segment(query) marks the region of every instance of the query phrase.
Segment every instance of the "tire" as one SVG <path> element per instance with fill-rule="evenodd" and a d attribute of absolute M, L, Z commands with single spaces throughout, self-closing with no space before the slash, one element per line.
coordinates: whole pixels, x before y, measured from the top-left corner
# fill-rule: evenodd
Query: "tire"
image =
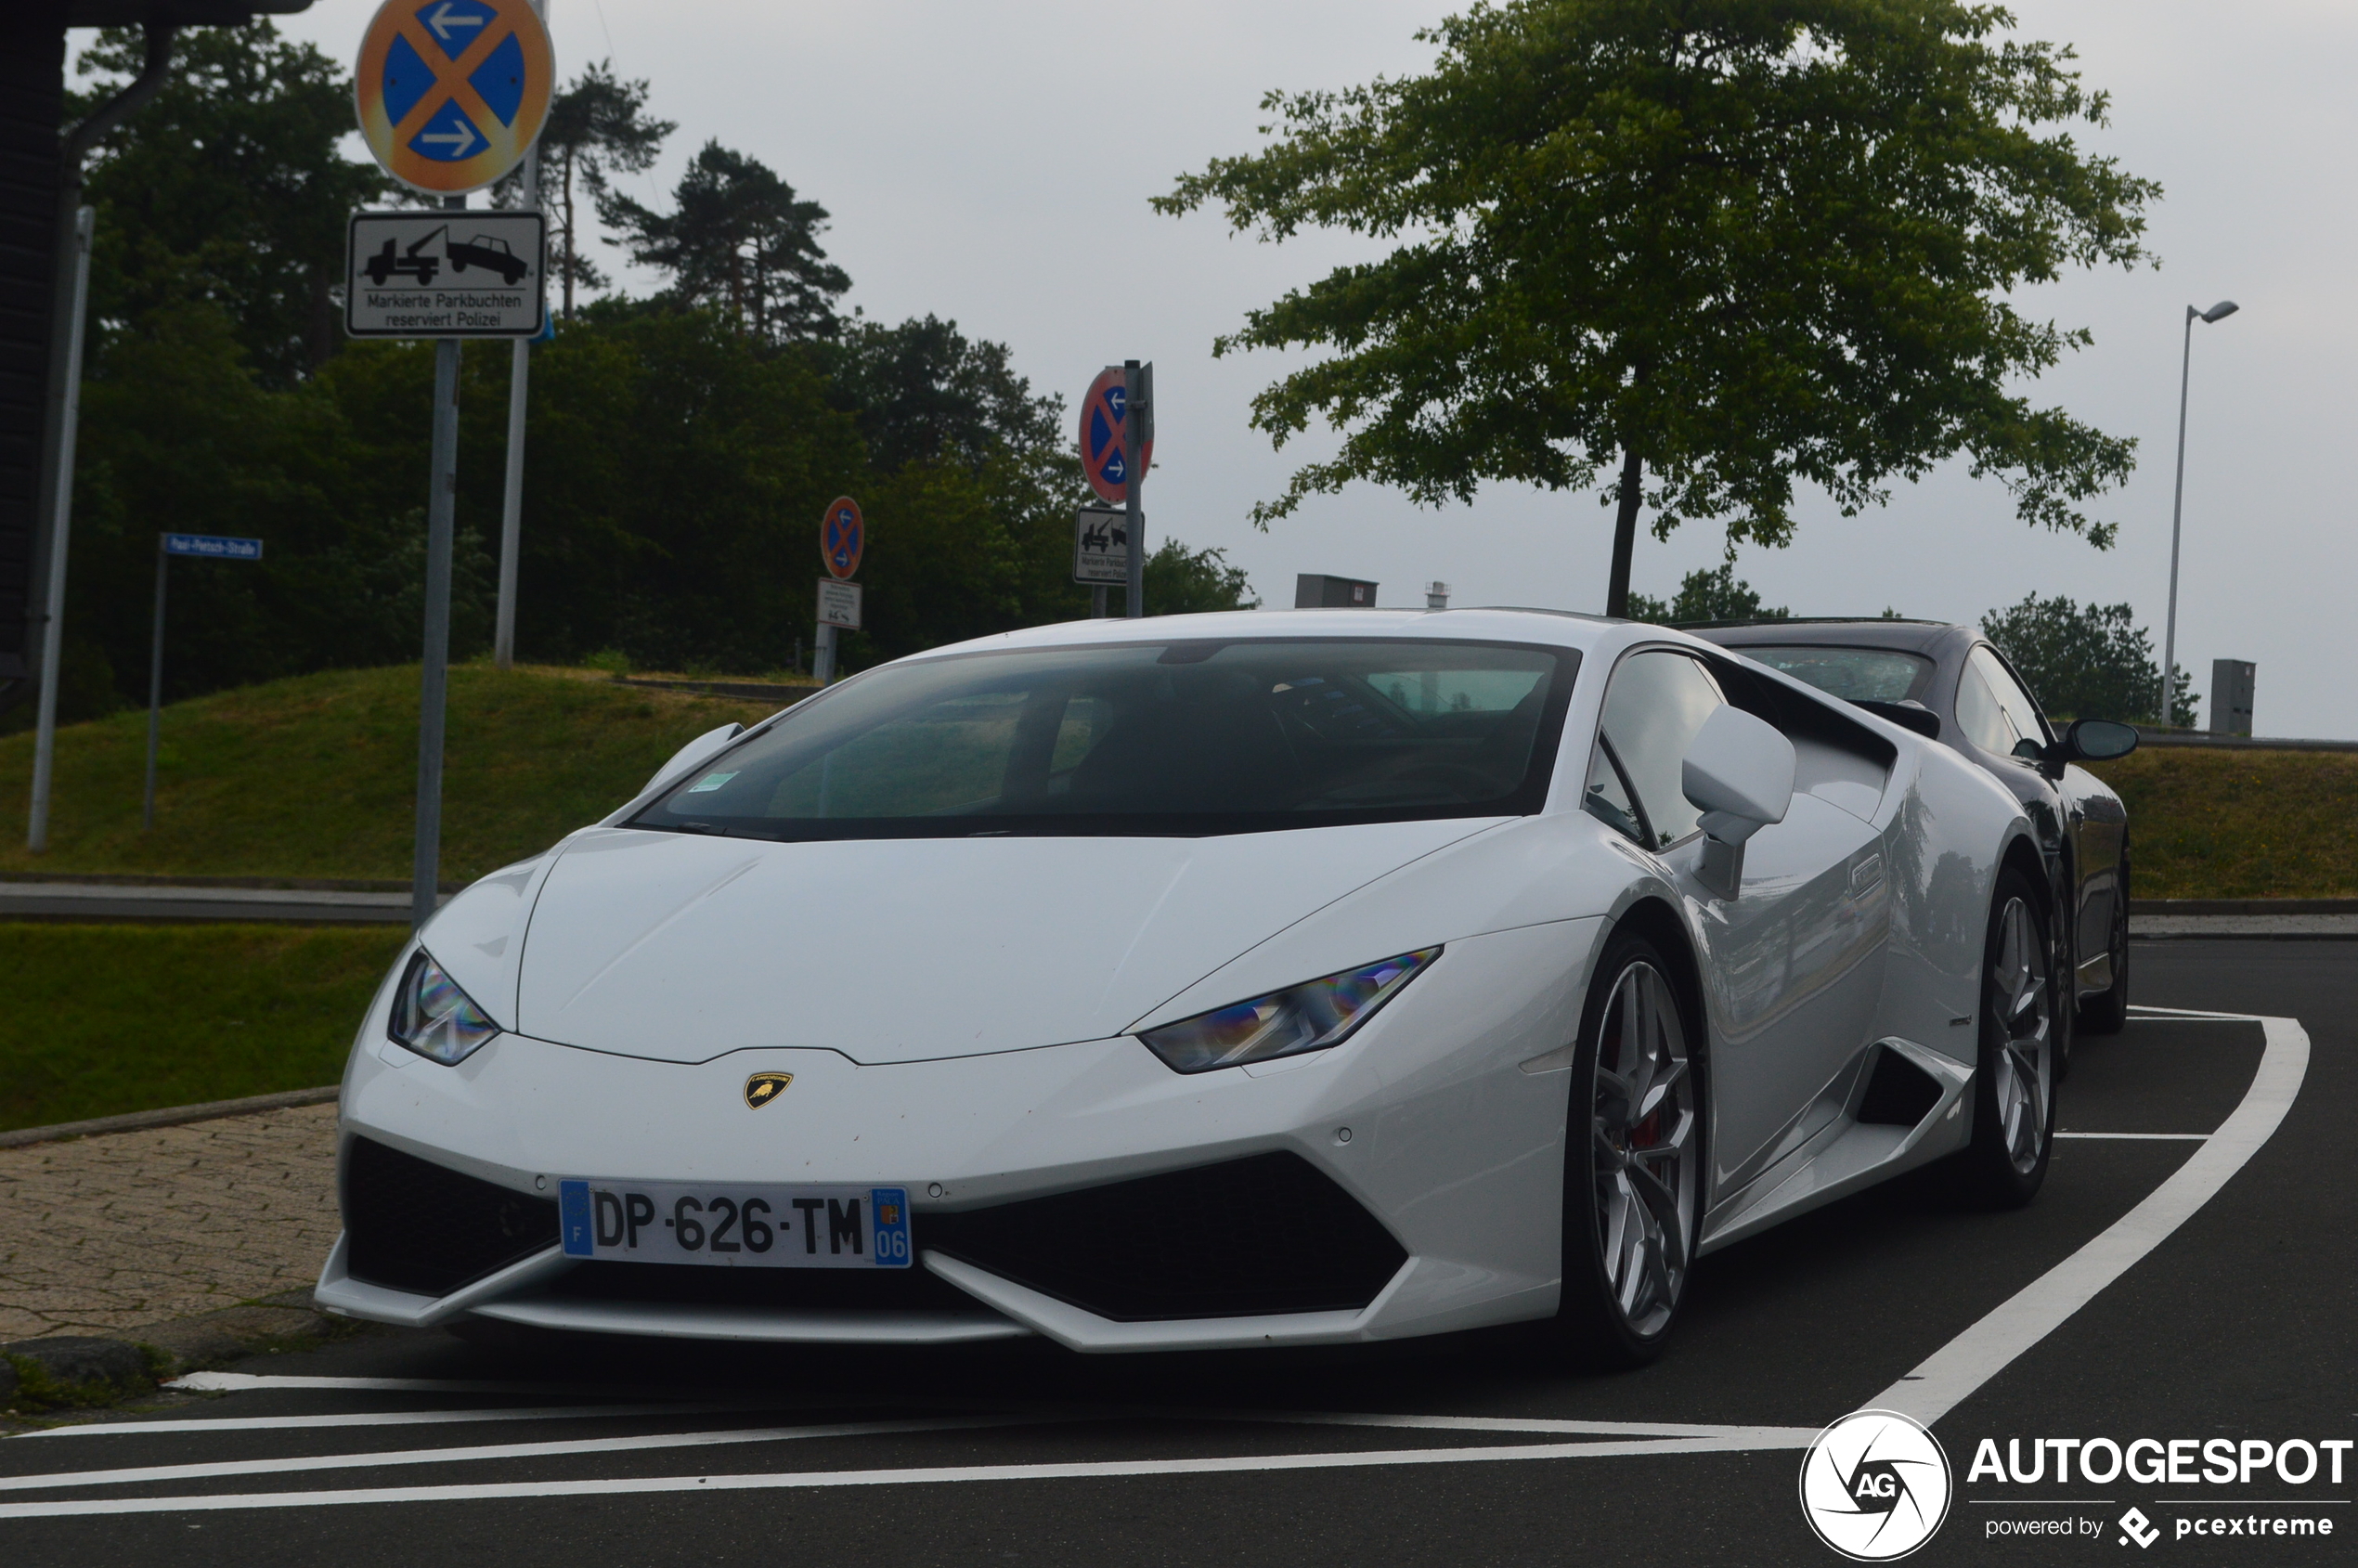
<path fill-rule="evenodd" d="M 2052 1154 L 2055 1116 L 2054 1055 L 2055 988 L 2046 967 L 2052 951 L 2041 900 L 2034 885 L 2017 871 L 2002 871 L 1993 896 L 1982 966 L 1978 1058 L 1974 1086 L 1974 1119 L 1969 1145 L 1957 1158 L 1957 1170 L 1965 1196 L 1991 1207 L 2013 1208 L 2029 1203 L 2043 1183 Z"/>
<path fill-rule="evenodd" d="M 1681 999 L 1674 970 L 1652 941 L 1626 931 L 1610 940 L 1584 1008 L 1572 1077 L 1566 1141 L 1561 1301 L 1556 1323 L 1570 1347 L 1590 1365 L 1620 1369 L 1643 1365 L 1659 1356 L 1677 1317 L 1691 1275 L 1703 1205 L 1705 1125 L 1704 1057 L 1688 1043 L 1701 1040 L 1699 1021 Z"/>
<path fill-rule="evenodd" d="M 2127 1022 L 2130 991 L 2129 911 L 2130 862 L 2125 848 L 2118 867 L 2118 883 L 2111 939 L 2112 979 L 2108 991 L 2082 1003 L 2077 1011 L 2079 1030 L 2092 1035 L 2117 1035 Z"/>

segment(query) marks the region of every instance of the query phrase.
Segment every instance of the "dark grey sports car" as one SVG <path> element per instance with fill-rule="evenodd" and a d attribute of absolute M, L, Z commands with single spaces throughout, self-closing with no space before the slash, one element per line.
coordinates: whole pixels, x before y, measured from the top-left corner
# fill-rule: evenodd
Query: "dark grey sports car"
<path fill-rule="evenodd" d="M 2072 914 L 2054 922 L 2058 950 L 2053 973 L 2073 977 L 2075 1007 L 2057 1007 L 2059 1017 L 2092 1033 L 2116 1033 L 2125 1021 L 2129 985 L 2128 908 L 2131 871 L 2127 810 L 2118 795 L 2077 762 L 2117 758 L 2134 749 L 2137 732 L 2128 724 L 2083 718 L 2058 732 L 2003 655 L 1974 628 L 1943 623 L 1878 620 L 1790 620 L 1684 628 L 1948 745 L 1983 767 L 2021 800 L 2044 849 L 2056 907 Z M 2068 1065 L 2068 1026 L 2055 1052 L 2058 1075 Z"/>

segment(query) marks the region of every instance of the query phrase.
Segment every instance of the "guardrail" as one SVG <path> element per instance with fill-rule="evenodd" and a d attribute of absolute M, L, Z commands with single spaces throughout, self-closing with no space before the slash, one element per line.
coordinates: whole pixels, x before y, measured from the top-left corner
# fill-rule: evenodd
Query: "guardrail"
<path fill-rule="evenodd" d="M 2253 737 L 2137 725 L 2141 746 L 2215 748 L 2219 749 L 2327 752 L 2358 752 L 2358 740 Z"/>

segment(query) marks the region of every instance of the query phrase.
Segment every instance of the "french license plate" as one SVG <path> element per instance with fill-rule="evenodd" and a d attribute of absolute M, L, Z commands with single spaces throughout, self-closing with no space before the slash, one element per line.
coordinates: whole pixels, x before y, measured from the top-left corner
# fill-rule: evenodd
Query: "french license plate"
<path fill-rule="evenodd" d="M 906 1191 L 901 1188 L 805 1186 L 744 1186 L 565 1179 L 559 1186 L 564 1254 L 577 1258 L 731 1266 L 787 1267 L 909 1267 L 913 1262 Z"/>

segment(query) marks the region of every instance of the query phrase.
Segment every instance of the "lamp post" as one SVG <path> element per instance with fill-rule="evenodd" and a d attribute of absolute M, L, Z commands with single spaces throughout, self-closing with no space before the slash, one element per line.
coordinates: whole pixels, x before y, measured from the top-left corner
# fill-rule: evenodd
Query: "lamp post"
<path fill-rule="evenodd" d="M 2233 300 L 2222 300 L 2205 311 L 2187 305 L 2184 319 L 2184 343 L 2182 351 L 2182 387 L 2172 528 L 2172 539 L 2159 721 L 2164 728 L 2171 727 L 2174 712 L 2175 659 L 2174 646 L 2178 592 L 2188 383 L 2191 349 L 2191 328 L 2196 319 L 2212 324 L 2236 312 L 2239 307 Z"/>

